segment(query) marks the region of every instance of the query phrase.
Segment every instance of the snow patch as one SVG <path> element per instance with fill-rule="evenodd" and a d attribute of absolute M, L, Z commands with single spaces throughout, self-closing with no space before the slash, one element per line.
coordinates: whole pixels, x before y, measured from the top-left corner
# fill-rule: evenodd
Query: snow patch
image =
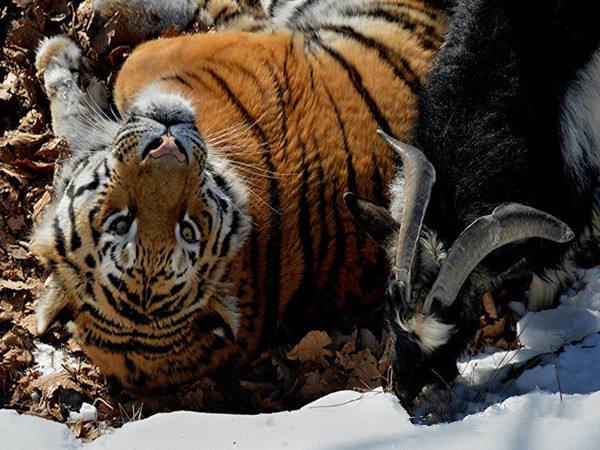
<path fill-rule="evenodd" d="M 61 366 L 66 365 L 73 368 L 77 367 L 77 361 L 73 358 L 64 354 L 62 350 L 54 348 L 50 345 L 37 341 L 33 343 L 35 347 L 31 352 L 35 362 L 35 364 L 31 370 L 40 372 L 41 377 L 65 370 Z"/>
<path fill-rule="evenodd" d="M 273 448 L 302 449 L 368 449 L 391 448 L 427 450 L 431 449 L 490 450 L 513 448 L 544 449 L 597 449 L 600 441 L 600 375 L 600 269 L 579 272 L 575 287 L 565 294 L 558 309 L 526 314 L 519 323 L 523 348 L 506 352 L 489 349 L 459 363 L 461 375 L 450 391 L 434 390 L 423 395 L 414 417 L 409 416 L 394 396 L 379 390 L 363 394 L 347 391 L 331 394 L 296 411 L 246 416 L 189 412 L 183 411 L 158 415 L 110 431 L 88 445 L 78 442 L 64 425 L 6 410 L 0 410 L 0 447 L 21 450 L 33 448 L 43 450 L 64 448 L 78 450 L 162 449 L 166 448 L 191 449 L 201 448 L 222 449 L 238 448 L 251 449 Z M 50 350 L 38 343 L 37 364 L 43 370 L 56 370 L 60 365 L 48 362 Z M 88 419 L 95 414 L 90 405 L 78 413 Z M 51 362 L 57 359 L 56 350 Z"/>

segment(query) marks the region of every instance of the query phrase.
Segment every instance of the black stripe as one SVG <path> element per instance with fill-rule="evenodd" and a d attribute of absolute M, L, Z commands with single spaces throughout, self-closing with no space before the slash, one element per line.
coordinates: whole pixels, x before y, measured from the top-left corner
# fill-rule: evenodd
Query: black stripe
<path fill-rule="evenodd" d="M 344 123 L 342 119 L 340 110 L 331 93 L 326 87 L 325 89 L 333 108 L 338 124 L 338 128 L 340 131 L 342 137 L 344 150 L 346 154 L 347 182 L 348 190 L 358 195 L 362 194 L 358 191 L 358 187 L 356 179 L 356 173 L 354 168 L 352 154 L 350 150 L 345 129 Z M 356 251 L 358 256 L 360 253 L 360 249 L 364 243 L 364 234 L 358 233 L 356 236 Z"/>
<path fill-rule="evenodd" d="M 70 244 L 70 248 L 72 252 L 76 251 L 77 249 L 81 247 L 81 238 L 76 228 L 76 220 L 73 202 L 75 201 L 72 197 L 69 203 L 68 211 L 71 229 Z"/>
<path fill-rule="evenodd" d="M 110 257 L 117 270 L 120 272 L 124 272 L 127 270 L 118 262 L 118 258 L 116 254 L 117 248 L 116 244 L 115 246 L 111 247 L 110 252 Z"/>
<path fill-rule="evenodd" d="M 231 192 L 229 187 L 224 177 L 220 174 L 216 172 L 211 171 L 211 174 L 217 186 L 227 197 L 231 197 Z"/>
<path fill-rule="evenodd" d="M 170 293 L 170 295 L 174 296 L 178 294 L 185 286 L 187 284 L 184 282 L 176 284 L 171 288 Z"/>
<path fill-rule="evenodd" d="M 79 187 L 75 193 L 71 192 L 71 193 L 70 197 L 74 199 L 80 196 L 85 192 L 90 190 L 94 190 L 99 186 L 100 180 L 99 175 L 97 169 L 94 172 L 93 180 L 89 183 Z"/>
<path fill-rule="evenodd" d="M 302 312 L 306 310 L 306 304 L 313 296 L 311 295 L 314 287 L 314 259 L 312 233 L 312 229 L 310 221 L 310 205 L 308 200 L 309 184 L 309 174 L 308 165 L 306 161 L 307 152 L 305 143 L 300 141 L 301 150 L 301 158 L 302 176 L 298 208 L 298 224 L 299 234 L 303 259 L 303 268 L 302 277 L 298 286 L 291 298 L 287 307 L 287 311 L 286 316 L 290 318 L 287 322 L 292 325 L 298 322 L 298 317 Z"/>
<path fill-rule="evenodd" d="M 219 256 L 222 257 L 226 256 L 229 252 L 231 237 L 236 234 L 239 228 L 239 222 L 240 224 L 239 215 L 238 211 L 233 211 L 233 215 L 231 224 L 230 229 L 223 241 Z"/>
<path fill-rule="evenodd" d="M 372 179 L 373 195 L 372 197 L 377 204 L 382 205 L 387 205 L 389 201 L 386 196 L 386 191 L 384 183 L 381 174 L 379 170 L 379 164 L 377 160 L 375 155 L 373 155 L 373 173 L 371 179 Z"/>
<path fill-rule="evenodd" d="M 334 224 L 335 247 L 334 254 L 334 259 L 329 271 L 328 277 L 323 290 L 325 296 L 329 295 L 333 299 L 339 297 L 332 291 L 338 279 L 340 270 L 343 266 L 345 262 L 346 244 L 346 234 L 338 205 L 339 205 L 338 192 L 337 185 L 333 181 L 332 186 L 333 191 L 331 201 L 331 207 L 333 212 Z"/>
<path fill-rule="evenodd" d="M 123 343 L 112 342 L 106 339 L 98 337 L 91 333 L 87 333 L 83 340 L 89 345 L 90 344 L 115 352 L 141 354 L 175 354 L 182 349 L 181 344 L 191 339 L 191 336 L 185 333 L 181 333 L 182 338 L 164 345 L 150 345 L 136 339 Z"/>
<path fill-rule="evenodd" d="M 343 67 L 357 92 L 363 99 L 380 129 L 387 133 L 392 133 L 389 123 L 382 113 L 377 104 L 364 85 L 362 79 L 358 70 L 339 53 L 337 51 L 321 42 L 319 38 L 316 35 L 311 38 L 317 44 Z"/>
<path fill-rule="evenodd" d="M 60 256 L 66 257 L 66 253 L 65 238 L 64 234 L 60 226 L 59 218 L 55 217 L 53 224 L 53 226 L 55 237 L 55 242 L 56 248 Z"/>
<path fill-rule="evenodd" d="M 382 20 L 397 24 L 413 34 L 416 40 L 420 42 L 424 49 L 429 50 L 438 50 L 442 39 L 431 25 L 412 20 L 409 16 L 403 13 L 399 13 L 395 14 L 383 9 L 372 9 L 366 12 L 357 12 L 347 11 L 346 15 L 350 17 L 361 17 L 378 20 Z M 417 30 L 417 27 L 422 27 L 424 30 Z"/>
<path fill-rule="evenodd" d="M 321 240 L 319 249 L 318 262 L 316 269 L 317 273 L 321 273 L 323 263 L 327 254 L 328 245 L 330 239 L 327 222 L 327 208 L 326 197 L 325 197 L 327 185 L 324 180 L 324 175 L 322 166 L 319 159 L 317 172 L 319 191 L 319 208 L 320 222 Z M 317 160 L 320 154 L 316 153 Z"/>
<path fill-rule="evenodd" d="M 278 6 L 279 0 L 272 0 L 271 3 L 270 3 L 267 11 L 269 16 L 273 17 L 273 14 L 276 7 Z"/>
<path fill-rule="evenodd" d="M 168 339 L 183 332 L 185 328 L 189 327 L 189 323 L 185 323 L 181 326 L 167 330 L 169 331 L 161 330 L 162 333 L 151 334 L 145 333 L 134 328 L 130 331 L 123 331 L 123 325 L 112 321 L 101 314 L 98 310 L 88 303 L 84 303 L 81 308 L 81 312 L 87 312 L 92 318 L 94 322 L 92 325 L 100 331 L 110 336 L 129 338 L 142 338 L 150 340 Z"/>
<path fill-rule="evenodd" d="M 224 223 L 224 219 L 222 210 L 221 209 L 217 207 L 217 209 L 219 216 L 219 221 L 217 230 L 211 251 L 212 255 L 217 255 L 217 251 L 220 240 L 220 237 Z"/>
<path fill-rule="evenodd" d="M 97 231 L 95 227 L 93 225 L 93 221 L 95 217 L 95 215 L 99 212 L 99 208 L 98 207 L 94 207 L 89 211 L 88 215 L 89 227 L 91 231 L 93 241 L 95 246 L 98 246 L 101 235 L 101 233 Z"/>
<path fill-rule="evenodd" d="M 128 300 L 130 302 L 135 305 L 140 305 L 140 296 L 128 290 L 127 286 L 123 280 L 119 279 L 112 274 L 108 273 L 108 279 L 115 289 L 121 293 L 124 293 Z"/>
<path fill-rule="evenodd" d="M 146 324 L 150 323 L 150 319 L 145 315 L 139 313 L 135 311 L 128 305 L 121 302 L 118 304 L 116 300 L 108 288 L 102 284 L 100 284 L 104 295 L 109 304 L 121 315 L 126 318 L 138 324 Z"/>
<path fill-rule="evenodd" d="M 280 291 L 281 257 L 280 253 L 281 241 L 281 227 L 279 211 L 280 207 L 279 187 L 277 181 L 274 177 L 269 179 L 269 203 L 272 209 L 277 212 L 271 214 L 271 222 L 267 240 L 265 280 L 266 309 L 264 318 L 265 326 L 260 340 L 268 340 L 274 331 L 267 328 L 275 323 L 275 319 L 280 297 Z M 211 75 L 225 93 L 230 103 L 236 108 L 262 144 L 264 150 L 263 154 L 267 168 L 270 173 L 276 173 L 271 157 L 268 137 L 261 127 L 235 95 L 226 81 L 211 69 L 204 69 Z M 254 295 L 259 296 L 260 291 L 256 290 Z"/>
<path fill-rule="evenodd" d="M 389 7 L 397 9 L 408 9 L 418 13 L 424 14 L 434 21 L 438 19 L 438 14 L 435 12 L 433 12 L 429 9 L 424 9 L 420 7 L 413 4 L 394 1 L 378 1 L 376 2 L 372 2 L 373 5 L 377 7 L 383 6 L 384 7 Z M 429 6 L 432 8 L 439 10 L 439 7 L 435 6 Z M 424 1 L 427 3 L 427 0 Z"/>
<path fill-rule="evenodd" d="M 321 0 L 305 0 L 303 3 L 297 6 L 291 16 L 289 17 L 288 22 L 290 23 L 294 23 L 304 12 L 304 11 L 308 9 L 316 3 L 320 1 Z"/>
<path fill-rule="evenodd" d="M 87 266 L 91 268 L 95 268 L 96 266 L 96 262 L 94 258 L 91 254 L 88 254 L 85 259 L 85 262 Z"/>
<path fill-rule="evenodd" d="M 190 83 L 189 83 L 179 75 L 174 75 L 172 76 L 164 76 L 160 77 L 159 81 L 176 81 L 182 84 L 191 90 L 193 89 Z"/>
<path fill-rule="evenodd" d="M 353 164 L 352 154 L 351 153 L 348 142 L 344 124 L 341 115 L 340 110 L 331 93 L 327 87 L 325 87 L 326 92 L 333 108 L 338 125 L 338 129 L 341 135 L 343 143 L 343 147 L 346 155 L 347 177 L 347 182 L 349 191 L 359 194 L 357 190 L 356 173 Z"/>
<path fill-rule="evenodd" d="M 229 4 L 220 10 L 213 18 L 213 22 L 215 26 L 219 26 L 221 22 L 225 23 L 233 18 L 241 16 L 242 13 L 239 8 L 233 12 L 229 12 Z"/>
<path fill-rule="evenodd" d="M 355 41 L 367 48 L 376 51 L 379 57 L 392 68 L 395 76 L 406 83 L 412 91 L 417 94 L 422 90 L 422 84 L 420 79 L 412 69 L 408 61 L 397 52 L 392 51 L 382 43 L 371 37 L 366 36 L 349 26 L 331 25 L 322 25 L 319 30 L 327 31 L 340 34 L 347 38 Z M 400 67 L 394 63 L 394 59 L 399 59 Z"/>

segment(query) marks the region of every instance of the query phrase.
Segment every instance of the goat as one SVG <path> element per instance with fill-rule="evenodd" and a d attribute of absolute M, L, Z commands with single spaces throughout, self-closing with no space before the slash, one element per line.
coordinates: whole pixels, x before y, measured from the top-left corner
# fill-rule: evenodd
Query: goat
<path fill-rule="evenodd" d="M 381 133 L 403 162 L 391 189 L 390 210 L 349 193 L 345 197 L 347 207 L 366 231 L 387 250 L 392 265 L 386 293 L 386 318 L 393 344 L 394 391 L 404 405 L 409 407 L 425 385 L 451 382 L 457 374 L 456 360 L 478 328 L 481 309 L 480 294 L 517 275 L 533 274 L 529 295 L 529 309 L 550 307 L 571 275 L 570 256 L 592 232 L 597 212 L 598 178 L 600 174 L 600 28 L 597 23 L 600 5 L 566 0 L 460 0 L 420 102 L 419 116 L 410 146 Z"/>

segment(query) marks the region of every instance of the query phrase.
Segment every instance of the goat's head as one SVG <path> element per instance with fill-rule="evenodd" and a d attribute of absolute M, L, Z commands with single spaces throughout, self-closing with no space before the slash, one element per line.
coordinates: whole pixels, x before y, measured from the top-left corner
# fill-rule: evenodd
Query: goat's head
<path fill-rule="evenodd" d="M 409 406 L 425 385 L 452 381 L 457 374 L 456 361 L 478 323 L 477 269 L 483 259 L 493 251 L 509 243 L 531 238 L 542 238 L 561 243 L 567 242 L 575 236 L 567 225 L 547 213 L 516 203 L 500 205 L 490 214 L 477 219 L 463 231 L 448 250 L 437 240 L 438 230 L 427 229 L 423 223 L 436 175 L 433 167 L 421 151 L 379 132 L 391 148 L 399 154 L 403 164 L 401 179 L 395 181 L 403 184 L 401 206 L 392 210 L 392 214 L 386 209 L 349 193 L 344 197 L 347 206 L 360 225 L 381 245 L 387 250 L 391 265 L 391 273 L 386 292 L 386 316 L 393 344 L 392 363 L 394 374 L 393 390 L 405 406 Z"/>

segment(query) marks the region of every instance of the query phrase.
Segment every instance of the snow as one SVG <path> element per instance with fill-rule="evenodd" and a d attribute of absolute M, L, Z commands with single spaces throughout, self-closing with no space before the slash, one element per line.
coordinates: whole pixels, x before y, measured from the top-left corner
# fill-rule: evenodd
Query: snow
<path fill-rule="evenodd" d="M 96 407 L 88 403 L 82 402 L 81 408 L 79 412 L 71 412 L 68 418 L 68 422 L 87 421 L 96 421 L 98 415 Z"/>
<path fill-rule="evenodd" d="M 237 448 L 252 449 L 275 448 L 298 449 L 364 449 L 393 448 L 426 450 L 431 449 L 558 449 L 562 448 L 595 449 L 600 448 L 600 351 L 600 268 L 580 272 L 578 282 L 562 297 L 560 306 L 553 310 L 524 314 L 517 326 L 523 348 L 506 352 L 490 349 L 458 363 L 461 374 L 451 391 L 433 390 L 423 395 L 412 418 L 399 404 L 395 397 L 380 390 L 363 394 L 347 391 L 331 394 L 297 411 L 249 416 L 187 412 L 160 414 L 109 431 L 92 443 L 81 443 L 64 425 L 6 410 L 0 410 L 0 448 L 49 450 L 54 449 L 93 450 L 196 448 L 225 449 Z M 94 421 L 95 407 L 86 404 L 79 415 Z"/>
<path fill-rule="evenodd" d="M 77 361 L 73 358 L 64 354 L 62 350 L 54 348 L 50 345 L 37 341 L 33 343 L 35 347 L 32 353 L 35 363 L 35 364 L 32 370 L 40 372 L 40 376 L 44 376 L 52 374 L 62 370 L 62 366 L 66 365 L 70 367 L 77 367 Z"/>

